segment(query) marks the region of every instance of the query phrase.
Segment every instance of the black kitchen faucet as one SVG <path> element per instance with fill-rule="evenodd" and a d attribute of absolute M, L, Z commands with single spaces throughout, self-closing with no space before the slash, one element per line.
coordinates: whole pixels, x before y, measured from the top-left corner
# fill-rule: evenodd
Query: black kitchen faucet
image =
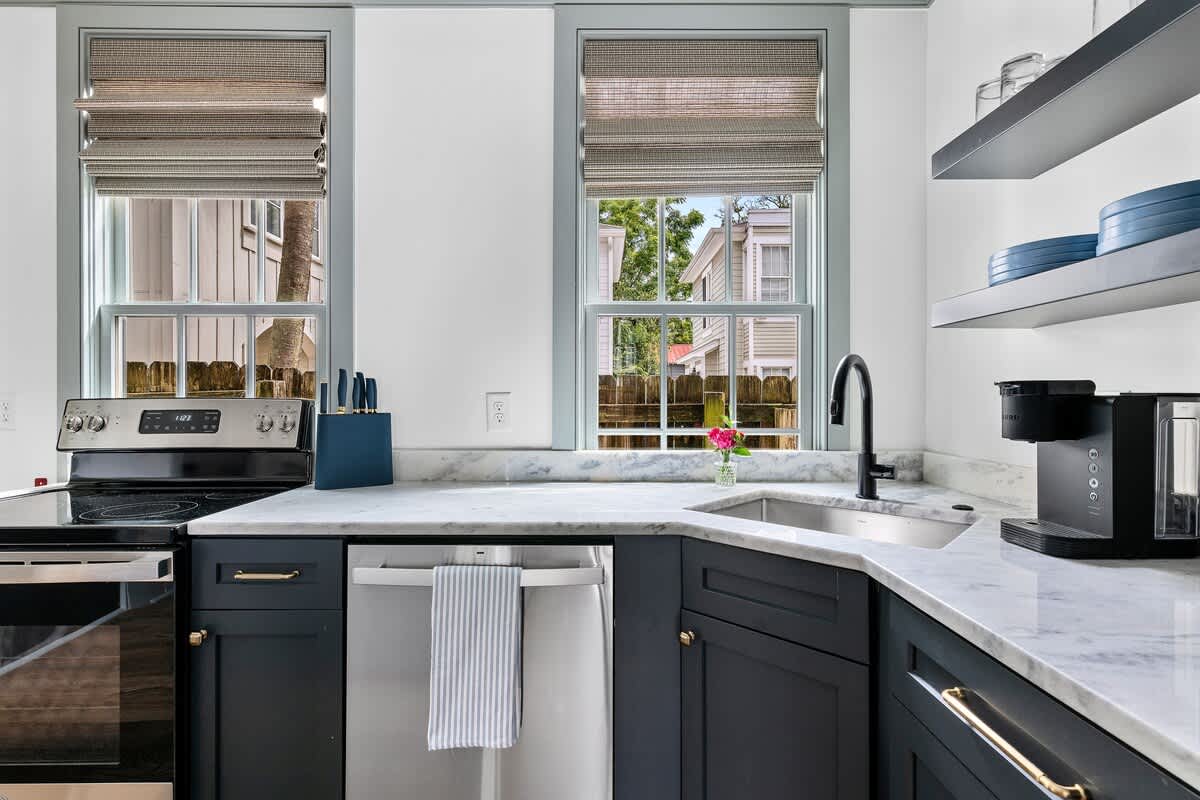
<path fill-rule="evenodd" d="M 878 464 L 873 449 L 873 401 L 870 374 L 865 362 L 859 355 L 851 353 L 842 358 L 836 369 L 832 384 L 829 411 L 831 424 L 844 425 L 845 394 L 846 380 L 852 368 L 858 371 L 862 400 L 862 425 L 861 450 L 858 459 L 858 486 L 857 497 L 865 499 L 878 499 L 877 479 L 895 479 L 895 465 Z"/>

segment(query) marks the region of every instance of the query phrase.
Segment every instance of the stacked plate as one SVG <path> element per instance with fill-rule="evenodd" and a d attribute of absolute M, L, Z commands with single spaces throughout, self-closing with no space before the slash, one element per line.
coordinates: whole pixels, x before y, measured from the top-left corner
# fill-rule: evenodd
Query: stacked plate
<path fill-rule="evenodd" d="M 1089 234 L 1053 238 L 1034 241 L 997 251 L 989 260 L 989 285 L 996 285 L 1096 257 L 1097 234 Z"/>
<path fill-rule="evenodd" d="M 1181 233 L 1200 227 L 1200 181 L 1190 181 L 1139 193 L 1111 203 L 1101 211 L 1097 256 Z"/>

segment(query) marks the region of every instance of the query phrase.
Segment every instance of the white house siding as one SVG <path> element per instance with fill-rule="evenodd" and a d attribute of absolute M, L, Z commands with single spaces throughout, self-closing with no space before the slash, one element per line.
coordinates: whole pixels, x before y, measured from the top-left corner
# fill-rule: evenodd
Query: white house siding
<path fill-rule="evenodd" d="M 611 239 L 602 235 L 599 237 L 597 254 L 599 290 L 601 300 L 610 300 L 612 295 L 612 281 L 610 277 L 613 273 L 611 266 L 612 251 Z M 604 317 L 598 320 L 597 342 L 598 350 L 598 374 L 605 375 L 612 375 L 612 321 L 611 317 Z"/>

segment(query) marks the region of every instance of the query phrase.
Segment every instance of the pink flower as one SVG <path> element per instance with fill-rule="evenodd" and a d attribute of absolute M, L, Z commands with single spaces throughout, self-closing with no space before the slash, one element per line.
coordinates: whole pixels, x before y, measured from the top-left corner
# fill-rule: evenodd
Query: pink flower
<path fill-rule="evenodd" d="M 736 444 L 737 430 L 726 428 L 714 428 L 709 431 L 708 436 L 714 447 L 720 450 L 728 450 L 733 448 Z"/>

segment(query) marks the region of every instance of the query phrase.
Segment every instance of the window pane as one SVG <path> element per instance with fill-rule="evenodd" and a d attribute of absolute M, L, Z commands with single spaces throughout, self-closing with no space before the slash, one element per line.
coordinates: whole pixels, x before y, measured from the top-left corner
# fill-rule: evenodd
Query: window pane
<path fill-rule="evenodd" d="M 188 301 L 190 253 L 189 233 L 190 229 L 190 205 L 187 199 L 162 199 L 133 198 L 126 200 L 113 200 L 114 224 L 118 224 L 123 212 L 126 223 L 128 250 L 128 271 L 129 301 L 134 302 L 183 302 Z"/>
<path fill-rule="evenodd" d="M 177 349 L 175 319 L 171 317 L 125 317 L 117 319 L 117 335 L 121 354 L 120 361 L 125 397 L 171 397 L 176 395 Z"/>
<path fill-rule="evenodd" d="M 187 355 L 186 394 L 190 397 L 211 397 L 232 398 L 245 396 L 246 334 L 246 318 L 239 316 L 190 316 L 185 319 L 185 347 Z"/>
<path fill-rule="evenodd" d="M 716 302 L 725 300 L 725 263 L 724 200 L 720 197 L 666 198 L 664 215 L 667 300 Z"/>
<path fill-rule="evenodd" d="M 799 367 L 799 319 L 795 317 L 740 317 L 736 319 L 738 356 L 737 409 L 738 427 L 748 433 L 756 428 L 798 429 Z M 747 444 L 752 449 L 795 449 L 799 447 L 799 436 L 747 436 Z"/>
<path fill-rule="evenodd" d="M 603 449 L 648 450 L 660 450 L 660 437 L 656 434 L 647 436 L 603 435 L 598 436 L 598 448 Z"/>
<path fill-rule="evenodd" d="M 729 391 L 728 370 L 728 318 L 723 316 L 706 317 L 668 317 L 668 427 L 673 428 L 708 428 L 720 424 L 721 416 L 728 414 Z M 680 446 L 679 442 L 672 442 L 673 446 Z"/>
<path fill-rule="evenodd" d="M 257 298 L 258 269 L 257 264 L 257 234 L 253 212 L 255 201 L 235 199 L 202 199 L 197 201 L 197 235 L 198 299 L 202 302 L 254 302 Z"/>
<path fill-rule="evenodd" d="M 759 195 L 733 198 L 732 204 L 735 274 L 735 298 L 742 300 L 779 303 L 793 301 L 791 286 L 792 195 Z"/>
<path fill-rule="evenodd" d="M 607 199 L 598 201 L 599 215 L 597 257 L 598 294 L 600 302 L 615 301 L 652 301 L 658 298 L 658 248 L 657 199 Z"/>
<path fill-rule="evenodd" d="M 319 246 L 314 244 L 318 232 L 323 203 L 319 201 L 288 201 L 267 201 L 266 272 L 265 301 L 270 302 L 324 302 L 325 266 L 319 256 Z M 272 212 L 280 222 L 274 230 L 271 226 Z"/>
<path fill-rule="evenodd" d="M 598 423 L 600 428 L 660 428 L 660 322 L 658 317 L 598 317 L 597 322 L 598 362 Z"/>
<path fill-rule="evenodd" d="M 315 320 L 309 317 L 256 317 L 255 322 L 256 397 L 294 397 L 315 399 L 316 389 L 315 375 L 317 356 Z"/>

